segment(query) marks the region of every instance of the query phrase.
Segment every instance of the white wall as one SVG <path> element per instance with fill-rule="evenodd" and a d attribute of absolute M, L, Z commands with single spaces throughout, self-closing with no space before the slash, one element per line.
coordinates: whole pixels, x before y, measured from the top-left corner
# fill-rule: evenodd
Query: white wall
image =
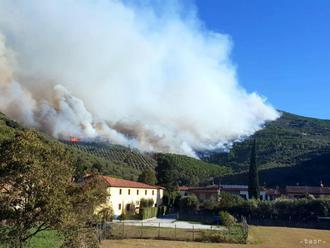
<path fill-rule="evenodd" d="M 107 199 L 107 204 L 112 206 L 114 213 L 115 217 L 117 217 L 122 214 L 123 209 L 125 209 L 127 204 L 134 203 L 135 207 L 139 207 L 140 201 L 142 198 L 147 199 L 153 199 L 155 204 L 158 206 L 162 204 L 163 194 L 163 189 L 156 189 L 134 188 L 126 188 L 112 187 L 108 187 L 107 191 L 109 195 Z M 119 204 L 121 204 L 121 208 L 119 208 Z M 120 191 L 121 189 L 121 193 L 120 195 Z M 130 190 L 130 195 L 129 193 Z"/>

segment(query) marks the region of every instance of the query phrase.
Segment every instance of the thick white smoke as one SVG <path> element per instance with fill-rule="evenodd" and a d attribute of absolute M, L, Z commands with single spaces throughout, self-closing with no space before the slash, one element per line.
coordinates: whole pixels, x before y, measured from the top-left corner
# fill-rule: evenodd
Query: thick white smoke
<path fill-rule="evenodd" d="M 130 145 L 145 151 L 159 151 L 172 152 L 194 155 L 194 150 L 215 148 L 240 137 L 252 134 L 266 122 L 278 118 L 278 113 L 255 93 L 249 94 L 237 83 L 235 68 L 230 60 L 231 42 L 229 36 L 206 30 L 194 14 L 182 16 L 179 9 L 170 4 L 163 10 L 155 10 L 146 4 L 135 5 L 122 1 L 109 0 L 79 1 L 72 0 L 54 1 L 37 0 L 23 1 L 1 0 L 0 5 L 0 111 L 27 125 L 41 129 L 58 138 L 70 135 L 78 136 L 82 138 L 100 138 L 124 145 Z"/>

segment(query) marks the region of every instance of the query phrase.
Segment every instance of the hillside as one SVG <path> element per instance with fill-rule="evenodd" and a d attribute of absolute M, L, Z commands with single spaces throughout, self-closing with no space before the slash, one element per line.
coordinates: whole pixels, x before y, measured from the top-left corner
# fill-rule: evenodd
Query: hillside
<path fill-rule="evenodd" d="M 145 155 L 139 151 L 135 150 L 125 147 L 117 145 L 112 145 L 108 143 L 84 142 L 62 142 L 85 152 L 106 160 L 116 162 L 132 168 L 142 172 L 143 170 L 150 169 L 154 169 L 158 163 L 151 156 Z"/>
<path fill-rule="evenodd" d="M 229 153 L 210 153 L 202 159 L 206 161 L 219 164 L 224 164 L 232 168 L 235 173 L 244 173 L 237 176 L 223 179 L 231 182 L 236 181 L 245 182 L 244 172 L 248 171 L 250 152 L 250 140 L 256 138 L 257 140 L 257 150 L 258 164 L 263 171 L 261 173 L 261 181 L 270 184 L 287 184 L 291 183 L 318 184 L 320 180 L 327 178 L 328 186 L 330 183 L 330 162 L 329 158 L 330 150 L 330 121 L 304 117 L 283 112 L 282 116 L 278 120 L 268 123 L 265 128 L 259 131 L 254 135 L 248 139 L 240 143 L 235 143 Z"/>
<path fill-rule="evenodd" d="M 215 164 L 211 164 L 201 160 L 182 155 L 172 154 L 144 154 L 136 150 L 130 149 L 122 146 L 103 143 L 85 142 L 64 142 L 67 144 L 80 150 L 115 163 L 120 163 L 137 171 L 138 175 L 145 169 L 154 169 L 157 165 L 157 160 L 160 156 L 168 158 L 171 163 L 181 175 L 178 179 L 178 183 L 184 185 L 195 185 L 204 182 L 210 178 L 222 176 L 225 174 L 230 174 L 231 169 L 226 167 Z"/>
<path fill-rule="evenodd" d="M 201 160 L 174 154 L 146 154 L 121 146 L 102 143 L 79 143 L 60 142 L 44 134 L 39 134 L 45 145 L 50 146 L 55 143 L 65 146 L 72 154 L 72 158 L 76 164 L 78 173 L 87 170 L 96 170 L 103 174 L 121 177 L 127 179 L 136 180 L 143 170 L 156 167 L 158 156 L 164 156 L 169 159 L 180 173 L 179 183 L 192 185 L 206 182 L 211 179 L 221 177 L 223 183 L 246 183 L 246 172 L 249 166 L 250 146 L 251 139 L 256 138 L 258 145 L 258 162 L 261 170 L 260 175 L 260 182 L 269 185 L 304 184 L 317 185 L 322 179 L 325 185 L 330 185 L 330 121 L 303 117 L 284 112 L 278 120 L 267 124 L 265 128 L 259 131 L 252 137 L 240 143 L 235 143 L 229 153 L 217 152 L 204 152 Z M 4 140 L 13 138 L 15 134 L 28 130 L 0 113 L 0 145 Z"/>
<path fill-rule="evenodd" d="M 178 176 L 177 181 L 179 185 L 195 185 L 202 184 L 213 183 L 213 179 L 226 175 L 231 174 L 232 170 L 228 167 L 222 166 L 215 164 L 208 163 L 204 161 L 195 159 L 184 155 L 170 154 L 157 154 L 154 156 L 158 159 L 167 159 L 175 167 L 178 172 Z"/>
<path fill-rule="evenodd" d="M 46 146 L 51 146 L 56 143 L 65 146 L 67 150 L 72 153 L 72 159 L 76 165 L 78 173 L 83 173 L 83 171 L 90 171 L 95 170 L 106 175 L 110 175 L 132 180 L 136 180 L 143 170 L 148 169 L 154 169 L 157 165 L 156 159 L 159 154 L 145 154 L 136 150 L 117 145 L 113 145 L 105 143 L 87 142 L 60 142 L 48 136 L 38 132 L 43 142 Z M 201 160 L 196 159 L 185 156 L 170 154 L 165 155 L 171 159 L 171 161 L 182 176 L 181 179 L 185 179 L 185 183 L 190 184 L 190 181 L 195 184 L 216 176 L 218 177 L 230 172 L 230 169 L 218 165 L 210 164 Z M 24 128 L 15 122 L 9 119 L 4 115 L 0 113 L 0 145 L 4 140 L 13 138 L 18 132 L 24 132 L 29 129 Z"/>
<path fill-rule="evenodd" d="M 38 134 L 39 138 L 45 146 L 49 146 L 60 145 L 65 146 L 66 150 L 71 153 L 70 157 L 75 165 L 76 166 L 77 174 L 82 173 L 86 170 L 97 170 L 101 173 L 125 178 L 128 179 L 136 179 L 140 172 L 132 166 L 126 164 L 119 161 L 111 161 L 101 156 L 97 156 L 93 154 L 87 153 L 76 148 L 60 142 L 46 135 L 35 130 Z M 25 132 L 29 129 L 23 127 L 17 123 L 15 121 L 11 120 L 1 113 L 0 114 L 0 145 L 6 140 L 14 138 L 18 133 Z"/>

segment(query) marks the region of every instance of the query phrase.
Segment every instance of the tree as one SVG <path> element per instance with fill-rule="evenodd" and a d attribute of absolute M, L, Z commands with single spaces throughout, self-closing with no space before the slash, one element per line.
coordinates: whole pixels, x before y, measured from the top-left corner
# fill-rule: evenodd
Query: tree
<path fill-rule="evenodd" d="M 69 229 L 69 224 L 76 223 L 86 224 L 93 209 L 100 201 L 105 200 L 105 189 L 100 190 L 91 183 L 80 185 L 73 182 L 74 169 L 72 165 L 72 154 L 62 146 L 56 142 L 48 141 L 42 136 L 36 132 L 31 130 L 20 131 L 12 140 L 5 141 L 0 147 L 0 222 L 6 223 L 6 228 L 0 229 L 0 242 L 9 244 L 10 247 L 23 247 L 23 244 L 39 232 L 52 228 L 64 233 L 69 230 L 74 234 L 70 239 L 78 235 L 79 229 Z M 77 245 L 69 247 L 81 247 Z"/>
<path fill-rule="evenodd" d="M 139 175 L 138 180 L 140 182 L 145 183 L 151 185 L 155 185 L 157 184 L 157 180 L 155 172 L 151 169 L 147 169 L 145 170 Z"/>
<path fill-rule="evenodd" d="M 158 183 L 163 186 L 169 191 L 173 191 L 176 185 L 177 185 L 177 181 L 179 177 L 179 173 L 175 167 L 173 163 L 170 162 L 168 158 L 162 156 L 158 158 L 157 163 L 156 171 Z"/>
<path fill-rule="evenodd" d="M 196 195 L 192 194 L 185 197 L 181 198 L 180 203 L 180 211 L 184 213 L 187 212 L 194 212 L 198 209 L 199 205 L 199 201 Z"/>
<path fill-rule="evenodd" d="M 249 198 L 252 198 L 259 199 L 260 192 L 259 185 L 259 180 L 257 164 L 256 153 L 256 141 L 255 138 L 252 144 L 251 153 L 249 172 L 249 179 L 248 188 Z"/>

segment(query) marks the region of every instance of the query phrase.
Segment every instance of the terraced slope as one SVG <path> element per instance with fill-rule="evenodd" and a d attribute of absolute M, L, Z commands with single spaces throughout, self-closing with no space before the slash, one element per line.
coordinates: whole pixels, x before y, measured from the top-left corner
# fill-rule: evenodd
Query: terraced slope
<path fill-rule="evenodd" d="M 107 143 L 85 142 L 65 142 L 65 143 L 74 147 L 84 152 L 86 152 L 109 161 L 112 161 L 120 163 L 142 172 L 144 170 L 149 168 L 154 169 L 158 163 L 151 156 L 145 155 L 139 151 L 130 149 L 122 146 L 116 145 L 112 145 Z"/>
<path fill-rule="evenodd" d="M 156 154 L 155 157 L 159 159 L 166 158 L 172 164 L 173 164 L 178 172 L 178 184 L 183 185 L 194 185 L 211 183 L 215 182 L 213 180 L 222 176 L 230 174 L 232 172 L 231 168 L 215 164 L 208 163 L 204 161 L 192 158 L 184 155 L 170 154 Z"/>

